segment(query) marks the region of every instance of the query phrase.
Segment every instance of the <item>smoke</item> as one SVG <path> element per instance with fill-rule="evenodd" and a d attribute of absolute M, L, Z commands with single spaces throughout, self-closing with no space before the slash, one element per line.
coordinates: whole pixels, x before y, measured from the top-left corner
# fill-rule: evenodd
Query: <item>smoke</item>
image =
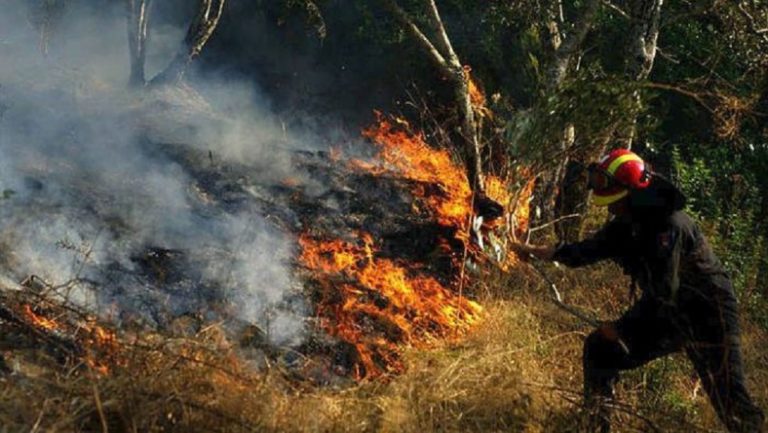
<path fill-rule="evenodd" d="M 219 79 L 196 82 L 194 88 L 186 86 L 138 92 L 127 91 L 128 49 L 121 5 L 94 10 L 74 1 L 51 20 L 46 55 L 41 52 L 40 12 L 32 2 L 11 1 L 0 10 L 0 246 L 0 272 L 3 278 L 17 281 L 35 274 L 49 283 L 68 288 L 70 298 L 116 320 L 139 319 L 155 326 L 167 326 L 175 316 L 194 315 L 209 319 L 231 319 L 260 326 L 275 344 L 297 345 L 302 339 L 307 308 L 289 266 L 296 249 L 293 238 L 265 220 L 257 194 L 249 193 L 289 177 L 301 177 L 290 167 L 289 150 L 306 147 L 317 141 L 309 132 L 295 133 L 271 113 L 269 105 L 250 84 Z M 160 24 L 153 29 L 147 72 L 160 70 L 177 49 L 185 29 Z"/>

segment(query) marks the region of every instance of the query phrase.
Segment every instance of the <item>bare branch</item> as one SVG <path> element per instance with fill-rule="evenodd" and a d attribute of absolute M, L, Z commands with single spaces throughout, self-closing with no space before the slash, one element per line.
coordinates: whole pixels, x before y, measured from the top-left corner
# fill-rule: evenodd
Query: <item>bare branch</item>
<path fill-rule="evenodd" d="M 480 149 L 479 130 L 470 93 L 470 77 L 453 49 L 441 20 L 434 0 L 428 0 L 432 25 L 437 35 L 437 46 L 442 47 L 445 53 L 441 53 L 435 45 L 419 28 L 416 24 L 398 4 L 395 0 L 382 0 L 385 6 L 389 9 L 436 65 L 440 71 L 451 83 L 459 119 L 459 123 L 455 129 L 464 143 L 464 157 L 469 181 L 473 191 L 483 194 L 484 190 L 484 182 Z"/>
<path fill-rule="evenodd" d="M 536 227 L 531 228 L 528 230 L 529 234 L 533 232 L 538 231 L 555 224 L 561 221 L 572 218 L 577 218 L 582 216 L 578 213 L 574 213 L 559 217 L 553 220 L 543 224 Z"/>
<path fill-rule="evenodd" d="M 447 35 L 445 28 L 434 0 L 428 0 L 430 17 L 438 37 L 436 38 L 439 45 L 443 50 L 447 58 L 451 65 L 457 68 L 461 66 L 460 62 Z"/>
<path fill-rule="evenodd" d="M 392 12 L 395 17 L 429 55 L 432 61 L 436 63 L 440 67 L 441 71 L 445 72 L 448 64 L 443 56 L 428 38 L 411 19 L 405 11 L 393 0 L 383 0 L 386 7 Z"/>
<path fill-rule="evenodd" d="M 225 0 L 202 0 L 202 4 L 198 12 L 198 15 L 191 25 L 185 38 L 185 43 L 191 48 L 190 55 L 197 57 L 200 53 L 215 29 L 223 12 Z M 214 1 L 217 4 L 214 6 Z M 210 14 L 214 12 L 213 16 Z"/>
<path fill-rule="evenodd" d="M 751 31 L 759 36 L 768 43 L 768 27 L 764 28 L 758 28 L 755 17 L 749 13 L 749 12 L 744 6 L 742 2 L 738 2 L 737 7 L 741 13 L 745 18 Z"/>
<path fill-rule="evenodd" d="M 617 13 L 624 18 L 629 19 L 631 19 L 630 18 L 629 14 L 613 3 L 609 0 L 602 0 L 602 3 Z"/>
<path fill-rule="evenodd" d="M 677 86 L 669 84 L 661 83 L 657 83 L 652 82 L 644 84 L 644 86 L 649 88 L 665 90 L 672 91 L 680 94 L 686 96 L 690 97 L 700 104 L 704 108 L 712 114 L 715 110 L 707 103 L 701 93 L 699 93 Z"/>

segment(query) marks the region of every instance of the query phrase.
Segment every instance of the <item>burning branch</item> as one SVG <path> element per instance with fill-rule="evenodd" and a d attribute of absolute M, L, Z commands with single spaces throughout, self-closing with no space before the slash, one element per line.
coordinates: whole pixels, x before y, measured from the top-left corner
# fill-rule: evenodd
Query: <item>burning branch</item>
<path fill-rule="evenodd" d="M 116 334 L 97 323 L 96 319 L 77 312 L 71 307 L 59 304 L 44 296 L 22 291 L 0 291 L 0 328 L 9 327 L 14 333 L 25 337 L 36 344 L 42 343 L 47 351 L 61 364 L 74 362 L 86 365 L 100 374 L 109 373 L 110 365 L 119 363 L 118 357 L 119 347 Z"/>

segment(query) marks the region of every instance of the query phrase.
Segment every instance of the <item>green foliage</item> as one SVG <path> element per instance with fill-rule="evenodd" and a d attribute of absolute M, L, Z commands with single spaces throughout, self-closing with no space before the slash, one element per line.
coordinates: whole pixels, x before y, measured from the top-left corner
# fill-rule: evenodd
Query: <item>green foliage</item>
<path fill-rule="evenodd" d="M 686 376 L 690 376 L 691 368 L 689 361 L 681 355 L 660 358 L 648 364 L 642 368 L 626 372 L 623 379 L 630 383 L 634 383 L 638 393 L 638 399 L 648 408 L 652 408 L 656 412 L 682 419 L 690 419 L 696 415 L 697 410 L 694 400 L 683 394 L 679 385 L 679 381 Z"/>
<path fill-rule="evenodd" d="M 558 156 L 562 151 L 560 145 L 565 127 L 570 124 L 575 125 L 582 140 L 580 144 L 582 151 L 595 150 L 599 139 L 607 134 L 617 125 L 627 124 L 637 115 L 642 107 L 637 104 L 634 93 L 640 89 L 636 83 L 626 80 L 621 76 L 604 74 L 598 67 L 587 70 L 573 79 L 566 80 L 557 91 L 539 99 L 538 103 L 528 112 L 515 117 L 507 126 L 507 135 L 513 156 L 544 165 L 558 163 Z"/>
<path fill-rule="evenodd" d="M 294 10 L 301 10 L 305 15 L 307 24 L 314 30 L 318 38 L 323 39 L 327 36 L 327 31 L 325 19 L 321 11 L 321 1 L 305 0 L 285 0 L 286 15 Z"/>
<path fill-rule="evenodd" d="M 726 146 L 688 145 L 684 156 L 680 146 L 675 146 L 672 152 L 674 170 L 680 186 L 689 199 L 688 212 L 698 218 L 708 235 L 715 250 L 732 276 L 738 294 L 755 318 L 768 328 L 768 303 L 762 290 L 766 267 L 768 224 L 764 221 L 765 189 L 764 167 L 768 166 L 768 153 L 765 147 L 753 146 L 737 149 Z"/>

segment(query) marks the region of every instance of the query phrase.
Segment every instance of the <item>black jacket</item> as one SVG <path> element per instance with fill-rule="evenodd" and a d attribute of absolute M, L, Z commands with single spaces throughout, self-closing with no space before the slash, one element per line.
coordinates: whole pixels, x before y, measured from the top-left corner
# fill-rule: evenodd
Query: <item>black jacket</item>
<path fill-rule="evenodd" d="M 601 260 L 610 259 L 618 263 L 643 292 L 643 296 L 650 296 L 665 305 L 677 306 L 681 293 L 698 293 L 708 298 L 718 289 L 731 291 L 728 279 L 723 267 L 697 225 L 682 209 L 685 199 L 677 189 L 662 177 L 654 176 L 650 186 L 644 190 L 630 194 L 630 210 L 628 214 L 616 217 L 590 238 L 577 243 L 565 245 L 557 249 L 553 259 L 568 266 L 575 267 L 588 265 Z"/>

